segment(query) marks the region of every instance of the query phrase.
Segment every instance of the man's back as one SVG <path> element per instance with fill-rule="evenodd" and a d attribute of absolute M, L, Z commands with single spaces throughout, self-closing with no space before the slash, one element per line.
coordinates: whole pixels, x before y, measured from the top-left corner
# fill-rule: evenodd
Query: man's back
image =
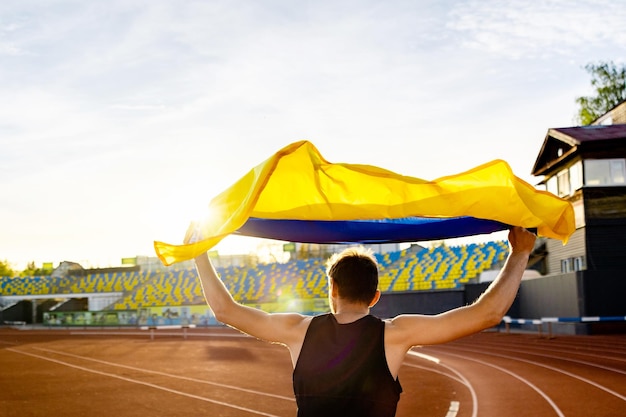
<path fill-rule="evenodd" d="M 460 307 L 434 315 L 406 314 L 397 316 L 384 322 L 369 316 L 370 309 L 379 299 L 377 263 L 375 257 L 360 250 L 347 250 L 329 260 L 327 271 L 329 279 L 329 299 L 333 315 L 314 318 L 296 313 L 270 313 L 242 305 L 235 301 L 213 267 L 206 253 L 195 259 L 205 297 L 217 320 L 263 340 L 283 344 L 288 347 L 295 367 L 294 390 L 303 409 L 302 415 L 383 415 L 393 415 L 392 411 L 378 412 L 374 404 L 380 401 L 384 409 L 392 410 L 384 404 L 392 403 L 394 409 L 401 388 L 395 379 L 406 353 L 412 346 L 446 343 L 496 325 L 509 308 L 515 297 L 535 241 L 535 236 L 523 228 L 515 227 L 509 233 L 510 252 L 498 276 L 473 304 Z M 331 395 L 338 400 L 323 405 L 325 411 L 315 413 L 315 403 L 308 400 Z M 342 410 L 344 398 L 349 398 L 350 413 Z M 357 392 L 356 396 L 346 395 L 342 387 L 344 380 L 349 392 Z M 377 376 L 373 378 L 360 373 L 361 367 Z"/>
<path fill-rule="evenodd" d="M 384 323 L 376 317 L 368 315 L 351 323 L 339 324 L 332 313 L 314 317 L 310 324 L 293 374 L 294 390 L 298 404 L 298 416 L 371 416 L 394 416 L 399 398 L 402 389 L 398 380 L 393 378 L 388 368 L 384 348 Z"/>

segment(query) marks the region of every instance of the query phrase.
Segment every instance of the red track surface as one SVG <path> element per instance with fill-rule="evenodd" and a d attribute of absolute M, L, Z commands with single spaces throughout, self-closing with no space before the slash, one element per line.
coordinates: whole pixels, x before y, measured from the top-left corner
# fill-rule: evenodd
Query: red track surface
<path fill-rule="evenodd" d="M 194 329 L 184 341 L 180 332 L 162 331 L 151 341 L 148 332 L 136 331 L 31 330 L 0 329 L 0 416 L 151 416 L 295 416 L 296 408 L 291 386 L 291 364 L 286 348 L 243 337 L 228 329 Z M 598 336 L 561 336 L 548 340 L 529 334 L 482 333 L 450 344 L 420 348 L 408 355 L 399 377 L 404 389 L 396 416 L 472 417 L 477 416 L 548 416 L 626 416 L 626 335 Z"/>

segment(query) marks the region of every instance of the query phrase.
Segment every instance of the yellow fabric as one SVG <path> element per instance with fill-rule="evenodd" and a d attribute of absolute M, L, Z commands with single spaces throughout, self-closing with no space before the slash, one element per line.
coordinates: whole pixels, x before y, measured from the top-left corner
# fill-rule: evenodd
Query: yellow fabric
<path fill-rule="evenodd" d="M 287 146 L 250 171 L 238 181 L 213 199 L 209 205 L 210 216 L 200 225 L 204 240 L 189 244 L 175 245 L 154 241 L 155 251 L 165 265 L 191 259 L 215 246 L 219 241 L 242 226 L 249 217 L 272 219 L 317 220 L 357 220 L 414 217 L 451 217 L 466 216 L 499 221 L 506 224 L 538 229 L 538 235 L 566 241 L 575 229 L 574 212 L 570 203 L 547 192 L 538 190 L 531 185 L 515 176 L 507 163 L 501 160 L 495 160 L 462 173 L 429 181 L 401 175 L 375 166 L 341 163 L 330 163 L 324 159 L 311 142 L 301 141 Z"/>

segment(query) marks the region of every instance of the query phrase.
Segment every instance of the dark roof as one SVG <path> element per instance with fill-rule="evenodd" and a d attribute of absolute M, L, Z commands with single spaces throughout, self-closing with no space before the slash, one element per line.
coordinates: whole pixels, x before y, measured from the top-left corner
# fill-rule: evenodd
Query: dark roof
<path fill-rule="evenodd" d="M 543 175 L 547 170 L 570 157 L 578 151 L 578 147 L 585 144 L 593 143 L 597 143 L 605 141 L 626 140 L 626 124 L 617 124 L 613 125 L 599 125 L 559 128 L 553 128 L 549 129 L 532 170 L 532 175 Z"/>
<path fill-rule="evenodd" d="M 576 145 L 580 144 L 584 142 L 604 140 L 626 139 L 626 124 L 618 124 L 614 125 L 601 125 L 559 128 L 553 128 L 548 130 L 548 136 L 552 136 L 569 144 Z"/>

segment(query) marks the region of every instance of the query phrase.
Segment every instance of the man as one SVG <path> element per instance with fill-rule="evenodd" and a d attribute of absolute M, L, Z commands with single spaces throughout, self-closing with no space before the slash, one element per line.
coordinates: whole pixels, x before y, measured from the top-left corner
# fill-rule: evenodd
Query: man
<path fill-rule="evenodd" d="M 370 315 L 370 309 L 379 299 L 377 263 L 371 253 L 356 249 L 349 249 L 331 258 L 327 267 L 331 313 L 314 317 L 293 313 L 268 313 L 236 303 L 220 279 L 206 254 L 195 259 L 205 298 L 218 320 L 254 337 L 288 346 L 294 368 L 293 378 L 299 416 L 394 416 L 401 389 L 397 376 L 406 354 L 413 346 L 444 343 L 475 333 L 498 324 L 514 300 L 535 241 L 535 235 L 520 227 L 514 227 L 508 234 L 510 253 L 499 275 L 473 305 L 460 307 L 437 315 L 405 314 L 384 321 Z"/>

